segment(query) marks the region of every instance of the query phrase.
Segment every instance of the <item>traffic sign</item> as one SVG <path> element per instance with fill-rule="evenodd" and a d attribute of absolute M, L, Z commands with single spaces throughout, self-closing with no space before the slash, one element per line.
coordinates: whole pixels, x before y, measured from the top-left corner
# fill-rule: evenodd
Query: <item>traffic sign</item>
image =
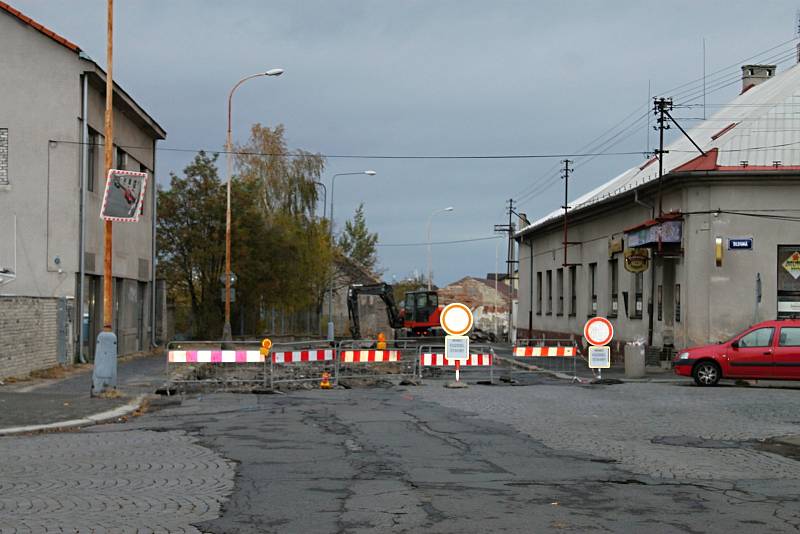
<path fill-rule="evenodd" d="M 614 331 L 613 326 L 609 320 L 603 317 L 593 317 L 587 321 L 584 327 L 584 336 L 590 345 L 599 346 L 603 346 L 608 344 L 612 340 Z"/>
<path fill-rule="evenodd" d="M 260 354 L 264 356 L 268 355 L 272 346 L 272 341 L 268 338 L 264 338 L 261 343 Z"/>
<path fill-rule="evenodd" d="M 462 336 L 471 330 L 474 321 L 472 312 L 467 306 L 461 303 L 451 303 L 442 310 L 440 317 L 440 324 L 447 334 L 454 336 Z"/>
<path fill-rule="evenodd" d="M 588 366 L 593 369 L 600 368 L 610 368 L 611 364 L 610 353 L 610 347 L 606 346 L 590 346 L 588 349 Z"/>
<path fill-rule="evenodd" d="M 449 335 L 445 337 L 445 359 L 449 361 L 457 360 L 463 362 L 469 359 L 469 336 L 464 336 Z"/>
<path fill-rule="evenodd" d="M 101 219 L 117 222 L 138 222 L 142 211 L 148 173 L 111 169 L 108 172 L 101 210 Z"/>

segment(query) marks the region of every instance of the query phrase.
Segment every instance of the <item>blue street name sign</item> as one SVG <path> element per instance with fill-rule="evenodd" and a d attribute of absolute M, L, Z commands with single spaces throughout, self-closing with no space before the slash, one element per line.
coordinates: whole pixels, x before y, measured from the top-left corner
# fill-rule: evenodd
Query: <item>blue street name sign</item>
<path fill-rule="evenodd" d="M 728 245 L 729 250 L 752 250 L 753 246 L 753 238 L 730 238 L 728 241 Z"/>

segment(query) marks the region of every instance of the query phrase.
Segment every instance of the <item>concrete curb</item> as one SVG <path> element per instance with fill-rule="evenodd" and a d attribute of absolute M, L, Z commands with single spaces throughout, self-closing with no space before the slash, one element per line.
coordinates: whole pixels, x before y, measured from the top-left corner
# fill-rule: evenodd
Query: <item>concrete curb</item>
<path fill-rule="evenodd" d="M 0 436 L 6 436 L 18 434 L 69 429 L 99 424 L 113 420 L 130 414 L 139 409 L 147 396 L 145 395 L 139 395 L 127 404 L 114 409 L 88 416 L 83 418 L 38 425 L 34 425 L 15 427 L 0 429 Z"/>

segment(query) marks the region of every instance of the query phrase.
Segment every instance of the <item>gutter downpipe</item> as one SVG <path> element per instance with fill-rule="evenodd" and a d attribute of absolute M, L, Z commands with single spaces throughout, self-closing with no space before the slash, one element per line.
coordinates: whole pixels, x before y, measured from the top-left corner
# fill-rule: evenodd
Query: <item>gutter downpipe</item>
<path fill-rule="evenodd" d="M 157 210 L 157 194 L 156 171 L 156 151 L 157 139 L 153 139 L 153 146 L 152 158 L 153 166 L 153 173 L 151 186 L 152 196 L 152 205 L 151 216 L 152 220 L 151 237 L 151 315 L 150 319 L 151 327 L 151 348 L 157 347 L 156 336 L 156 299 L 157 295 L 156 274 L 156 232 Z"/>
<path fill-rule="evenodd" d="M 86 189 L 88 182 L 88 155 L 89 151 L 88 142 L 88 75 L 84 72 L 82 78 L 82 109 L 81 113 L 82 119 L 80 170 L 80 181 L 79 230 L 79 279 L 78 284 L 79 288 L 78 321 L 78 358 L 80 363 L 87 363 L 83 352 L 84 342 L 84 319 L 85 311 L 84 307 L 85 285 L 85 235 L 86 231 L 85 218 Z"/>

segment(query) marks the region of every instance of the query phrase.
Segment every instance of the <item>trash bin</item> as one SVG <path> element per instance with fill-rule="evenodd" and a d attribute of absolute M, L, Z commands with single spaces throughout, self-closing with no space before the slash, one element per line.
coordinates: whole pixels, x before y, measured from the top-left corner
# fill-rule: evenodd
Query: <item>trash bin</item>
<path fill-rule="evenodd" d="M 643 343 L 628 342 L 625 346 L 624 350 L 625 378 L 640 378 L 645 376 L 645 347 Z"/>

